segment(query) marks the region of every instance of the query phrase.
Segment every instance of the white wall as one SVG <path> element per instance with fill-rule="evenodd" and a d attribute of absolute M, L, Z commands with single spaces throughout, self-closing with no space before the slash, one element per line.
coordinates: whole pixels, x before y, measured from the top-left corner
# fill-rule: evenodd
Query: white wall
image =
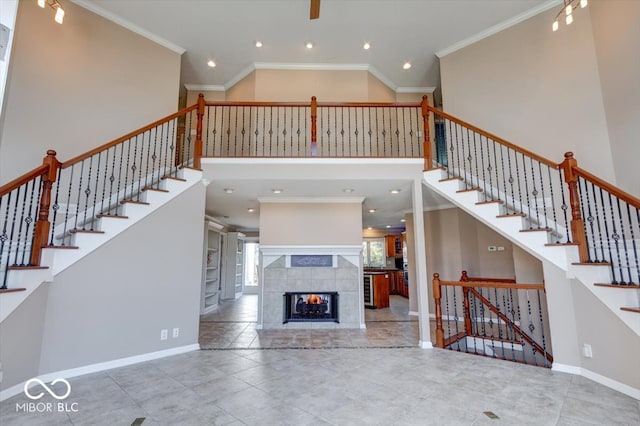
<path fill-rule="evenodd" d="M 5 98 L 4 121 L 0 130 L 0 184 L 15 178 L 41 164 L 47 149 L 56 149 L 59 160 L 64 161 L 176 111 L 177 107 L 180 69 L 180 55 L 110 22 L 69 1 L 64 4 L 66 15 L 62 25 L 56 23 L 50 10 L 40 8 L 35 1 L 20 1 L 16 23 L 16 29 Z"/>
<path fill-rule="evenodd" d="M 640 196 L 640 173 L 637 169 L 637 160 L 640 156 L 640 85 L 637 80 L 640 73 L 640 31 L 640 2 L 636 0 L 596 0 L 589 3 L 590 7 L 598 67 L 617 185 L 633 195 Z"/>
<path fill-rule="evenodd" d="M 486 130 L 558 163 L 562 161 L 564 152 L 573 150 L 580 166 L 613 183 L 616 177 L 609 138 L 594 42 L 588 7 L 577 12 L 574 23 L 569 27 L 562 25 L 559 31 L 553 32 L 551 28 L 556 9 L 541 14 L 467 47 L 441 58 L 443 101 L 444 110 Z M 634 79 L 630 84 L 638 84 Z"/>
<path fill-rule="evenodd" d="M 47 303 L 40 369 L 41 374 L 178 347 L 196 344 L 198 339 L 203 237 L 204 189 L 203 185 L 196 185 L 55 277 L 50 289 Z M 169 329 L 169 340 L 160 341 L 160 329 Z M 171 330 L 175 327 L 181 328 L 179 338 L 171 338 Z"/>

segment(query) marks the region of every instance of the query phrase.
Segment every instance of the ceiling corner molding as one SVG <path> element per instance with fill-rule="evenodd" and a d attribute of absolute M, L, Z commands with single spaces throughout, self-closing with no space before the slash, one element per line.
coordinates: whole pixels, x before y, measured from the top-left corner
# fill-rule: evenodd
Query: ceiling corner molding
<path fill-rule="evenodd" d="M 381 72 L 378 69 L 371 65 L 368 65 L 367 68 L 370 74 L 371 74 L 379 80 L 389 88 L 395 92 L 397 92 L 398 86 L 397 86 Z"/>
<path fill-rule="evenodd" d="M 477 34 L 466 39 L 460 41 L 448 47 L 438 51 L 434 54 L 439 58 L 442 58 L 461 49 L 473 44 L 520 23 L 521 22 L 546 11 L 558 5 L 562 4 L 562 0 L 549 0 L 541 4 L 512 18 L 497 24 Z"/>
<path fill-rule="evenodd" d="M 447 204 L 438 205 L 434 206 L 430 206 L 423 208 L 423 212 L 427 212 L 434 211 L 449 209 L 456 208 L 458 207 L 456 205 L 447 203 Z"/>
<path fill-rule="evenodd" d="M 294 203 L 317 204 L 335 204 L 348 203 L 363 204 L 365 197 L 356 197 L 351 196 L 347 197 L 258 197 L 258 203 L 287 203 L 289 204 Z"/>
<path fill-rule="evenodd" d="M 209 91 L 222 92 L 226 91 L 225 86 L 219 85 L 209 85 L 189 84 L 184 84 L 184 86 L 187 90 L 192 91 Z"/>
<path fill-rule="evenodd" d="M 351 71 L 363 71 L 369 70 L 369 64 L 336 64 L 314 63 L 282 63 L 260 62 L 256 62 L 253 64 L 255 69 L 284 70 L 330 70 L 334 71 L 338 70 Z"/>
<path fill-rule="evenodd" d="M 256 69 L 255 64 L 256 63 L 253 63 L 243 69 L 226 83 L 225 82 L 224 87 L 225 91 L 230 89 L 231 88 L 236 84 L 246 77 L 252 72 Z"/>
<path fill-rule="evenodd" d="M 426 87 L 398 87 L 396 91 L 396 93 L 420 93 L 418 94 L 426 93 L 430 93 L 432 94 L 435 90 L 437 88 L 430 86 Z"/>
<path fill-rule="evenodd" d="M 98 6 L 87 0 L 71 0 L 71 2 L 104 18 L 139 35 L 164 47 L 180 55 L 182 55 L 187 50 L 143 28 L 136 25 L 131 22 L 121 18 L 110 12 Z"/>

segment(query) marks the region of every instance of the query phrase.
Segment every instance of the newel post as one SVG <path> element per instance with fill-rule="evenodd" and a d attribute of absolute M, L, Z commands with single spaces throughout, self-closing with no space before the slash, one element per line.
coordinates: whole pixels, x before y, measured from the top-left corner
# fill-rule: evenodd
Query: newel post
<path fill-rule="evenodd" d="M 317 155 L 317 100 L 314 95 L 311 99 L 311 112 L 310 110 L 311 118 L 311 156 L 314 157 Z"/>
<path fill-rule="evenodd" d="M 205 111 L 205 101 L 204 96 L 201 92 L 198 96 L 197 109 L 197 119 L 196 136 L 196 140 L 194 150 L 194 162 L 193 167 L 196 169 L 201 169 L 201 161 L 203 150 L 202 132 L 203 124 L 203 119 Z"/>
<path fill-rule="evenodd" d="M 464 316 L 465 334 L 468 336 L 472 335 L 472 324 L 470 310 L 469 287 L 463 287 L 463 302 Z M 461 282 L 468 282 L 469 278 L 467 272 L 468 271 L 462 271 L 462 275 L 460 279 Z"/>
<path fill-rule="evenodd" d="M 35 224 L 34 235 L 31 254 L 30 264 L 34 266 L 40 266 L 41 251 L 43 247 L 47 246 L 50 229 L 49 214 L 51 199 L 51 190 L 54 182 L 56 181 L 60 162 L 56 158 L 56 151 L 52 150 L 48 150 L 47 155 L 43 160 L 43 165 L 49 166 L 47 170 L 42 176 L 42 188 L 39 203 L 37 220 Z"/>
<path fill-rule="evenodd" d="M 580 262 L 587 262 L 589 257 L 584 227 L 584 221 L 581 214 L 580 200 L 578 186 L 578 177 L 573 170 L 577 165 L 577 161 L 573 156 L 573 152 L 565 152 L 565 160 L 559 165 L 563 168 L 565 180 L 568 186 L 569 192 L 569 198 L 571 210 L 571 221 L 570 225 L 573 242 L 578 244 Z"/>
<path fill-rule="evenodd" d="M 429 124 L 429 114 L 428 103 L 429 105 L 427 94 L 422 97 L 421 107 L 421 111 L 423 118 L 423 140 L 424 162 L 424 170 L 431 170 L 433 167 L 432 154 L 430 137 Z"/>
<path fill-rule="evenodd" d="M 435 308 L 436 330 L 436 347 L 444 348 L 444 334 L 442 320 L 441 292 L 441 286 L 439 277 L 439 273 L 434 273 L 432 285 L 433 285 L 433 294 L 435 302 Z"/>

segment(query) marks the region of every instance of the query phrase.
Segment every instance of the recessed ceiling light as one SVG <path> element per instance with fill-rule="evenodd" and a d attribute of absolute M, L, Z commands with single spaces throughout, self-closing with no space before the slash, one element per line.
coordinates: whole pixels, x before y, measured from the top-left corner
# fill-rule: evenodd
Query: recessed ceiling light
<path fill-rule="evenodd" d="M 342 191 L 346 193 L 353 193 L 354 191 L 354 189 L 350 188 L 344 188 Z"/>
<path fill-rule="evenodd" d="M 208 66 L 214 68 L 212 67 L 216 67 L 216 63 L 212 60 L 209 60 L 207 63 Z"/>
<path fill-rule="evenodd" d="M 391 225 L 386 225 L 386 228 L 391 228 Z"/>
<path fill-rule="evenodd" d="M 411 68 L 411 63 L 409 62 L 405 62 L 403 65 L 403 69 L 407 70 Z"/>
<path fill-rule="evenodd" d="M 312 42 L 307 42 L 305 45 L 307 49 L 312 49 L 314 46 Z"/>
<path fill-rule="evenodd" d="M 363 46 L 364 50 L 369 50 L 371 46 L 370 43 L 366 42 L 365 42 Z"/>
<path fill-rule="evenodd" d="M 369 230 L 370 230 L 374 229 L 371 227 L 366 228 Z"/>
<path fill-rule="evenodd" d="M 228 194 L 230 194 L 234 192 L 233 188 L 224 188 L 224 192 Z"/>
<path fill-rule="evenodd" d="M 256 210 L 253 208 L 249 208 L 246 210 L 250 213 L 252 213 Z"/>
<path fill-rule="evenodd" d="M 277 194 L 279 194 L 283 192 L 283 190 L 281 189 L 272 189 L 272 193 Z"/>
<path fill-rule="evenodd" d="M 401 191 L 401 189 L 391 189 L 389 192 L 392 194 L 399 194 Z"/>
<path fill-rule="evenodd" d="M 404 223 L 407 221 L 405 219 L 401 219 L 400 222 Z"/>
<path fill-rule="evenodd" d="M 263 46 L 262 42 L 260 41 L 256 41 L 255 46 L 258 47 L 258 48 Z"/>
<path fill-rule="evenodd" d="M 367 211 L 370 213 L 375 213 L 376 211 L 377 210 L 372 208 Z"/>

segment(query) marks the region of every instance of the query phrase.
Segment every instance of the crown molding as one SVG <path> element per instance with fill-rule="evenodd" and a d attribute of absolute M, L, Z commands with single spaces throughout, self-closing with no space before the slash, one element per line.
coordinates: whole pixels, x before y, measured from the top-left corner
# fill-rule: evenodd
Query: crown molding
<path fill-rule="evenodd" d="M 180 55 L 181 55 L 187 50 L 173 43 L 122 18 L 86 0 L 71 0 L 71 2 L 104 18 L 154 42 Z"/>
<path fill-rule="evenodd" d="M 539 5 L 512 18 L 497 24 L 477 34 L 454 44 L 435 53 L 438 58 L 442 58 L 450 54 L 504 30 L 518 24 L 523 21 L 546 11 L 563 3 L 561 0 L 549 0 Z"/>
<path fill-rule="evenodd" d="M 219 85 L 207 85 L 189 84 L 185 84 L 184 86 L 187 90 L 192 91 L 214 91 L 223 92 L 226 90 L 225 86 Z"/>
<path fill-rule="evenodd" d="M 396 93 L 409 93 L 413 94 L 418 93 L 428 93 L 432 94 L 436 89 L 436 87 L 429 86 L 427 87 L 398 87 L 396 91 Z"/>
<path fill-rule="evenodd" d="M 255 63 L 253 63 L 243 69 L 226 83 L 224 85 L 225 90 L 228 90 L 247 76 L 254 71 L 255 71 L 256 67 L 255 68 Z"/>
<path fill-rule="evenodd" d="M 365 197 L 258 197 L 258 203 L 287 203 L 326 204 L 356 203 L 360 204 L 364 202 Z"/>
<path fill-rule="evenodd" d="M 436 87 L 400 87 L 395 84 L 375 67 L 369 64 L 335 64 L 313 63 L 288 63 L 266 62 L 254 62 L 243 69 L 223 85 L 209 85 L 187 84 L 184 85 L 187 90 L 220 91 L 227 91 L 255 70 L 280 70 L 325 71 L 367 71 L 396 93 L 433 93 Z"/>

